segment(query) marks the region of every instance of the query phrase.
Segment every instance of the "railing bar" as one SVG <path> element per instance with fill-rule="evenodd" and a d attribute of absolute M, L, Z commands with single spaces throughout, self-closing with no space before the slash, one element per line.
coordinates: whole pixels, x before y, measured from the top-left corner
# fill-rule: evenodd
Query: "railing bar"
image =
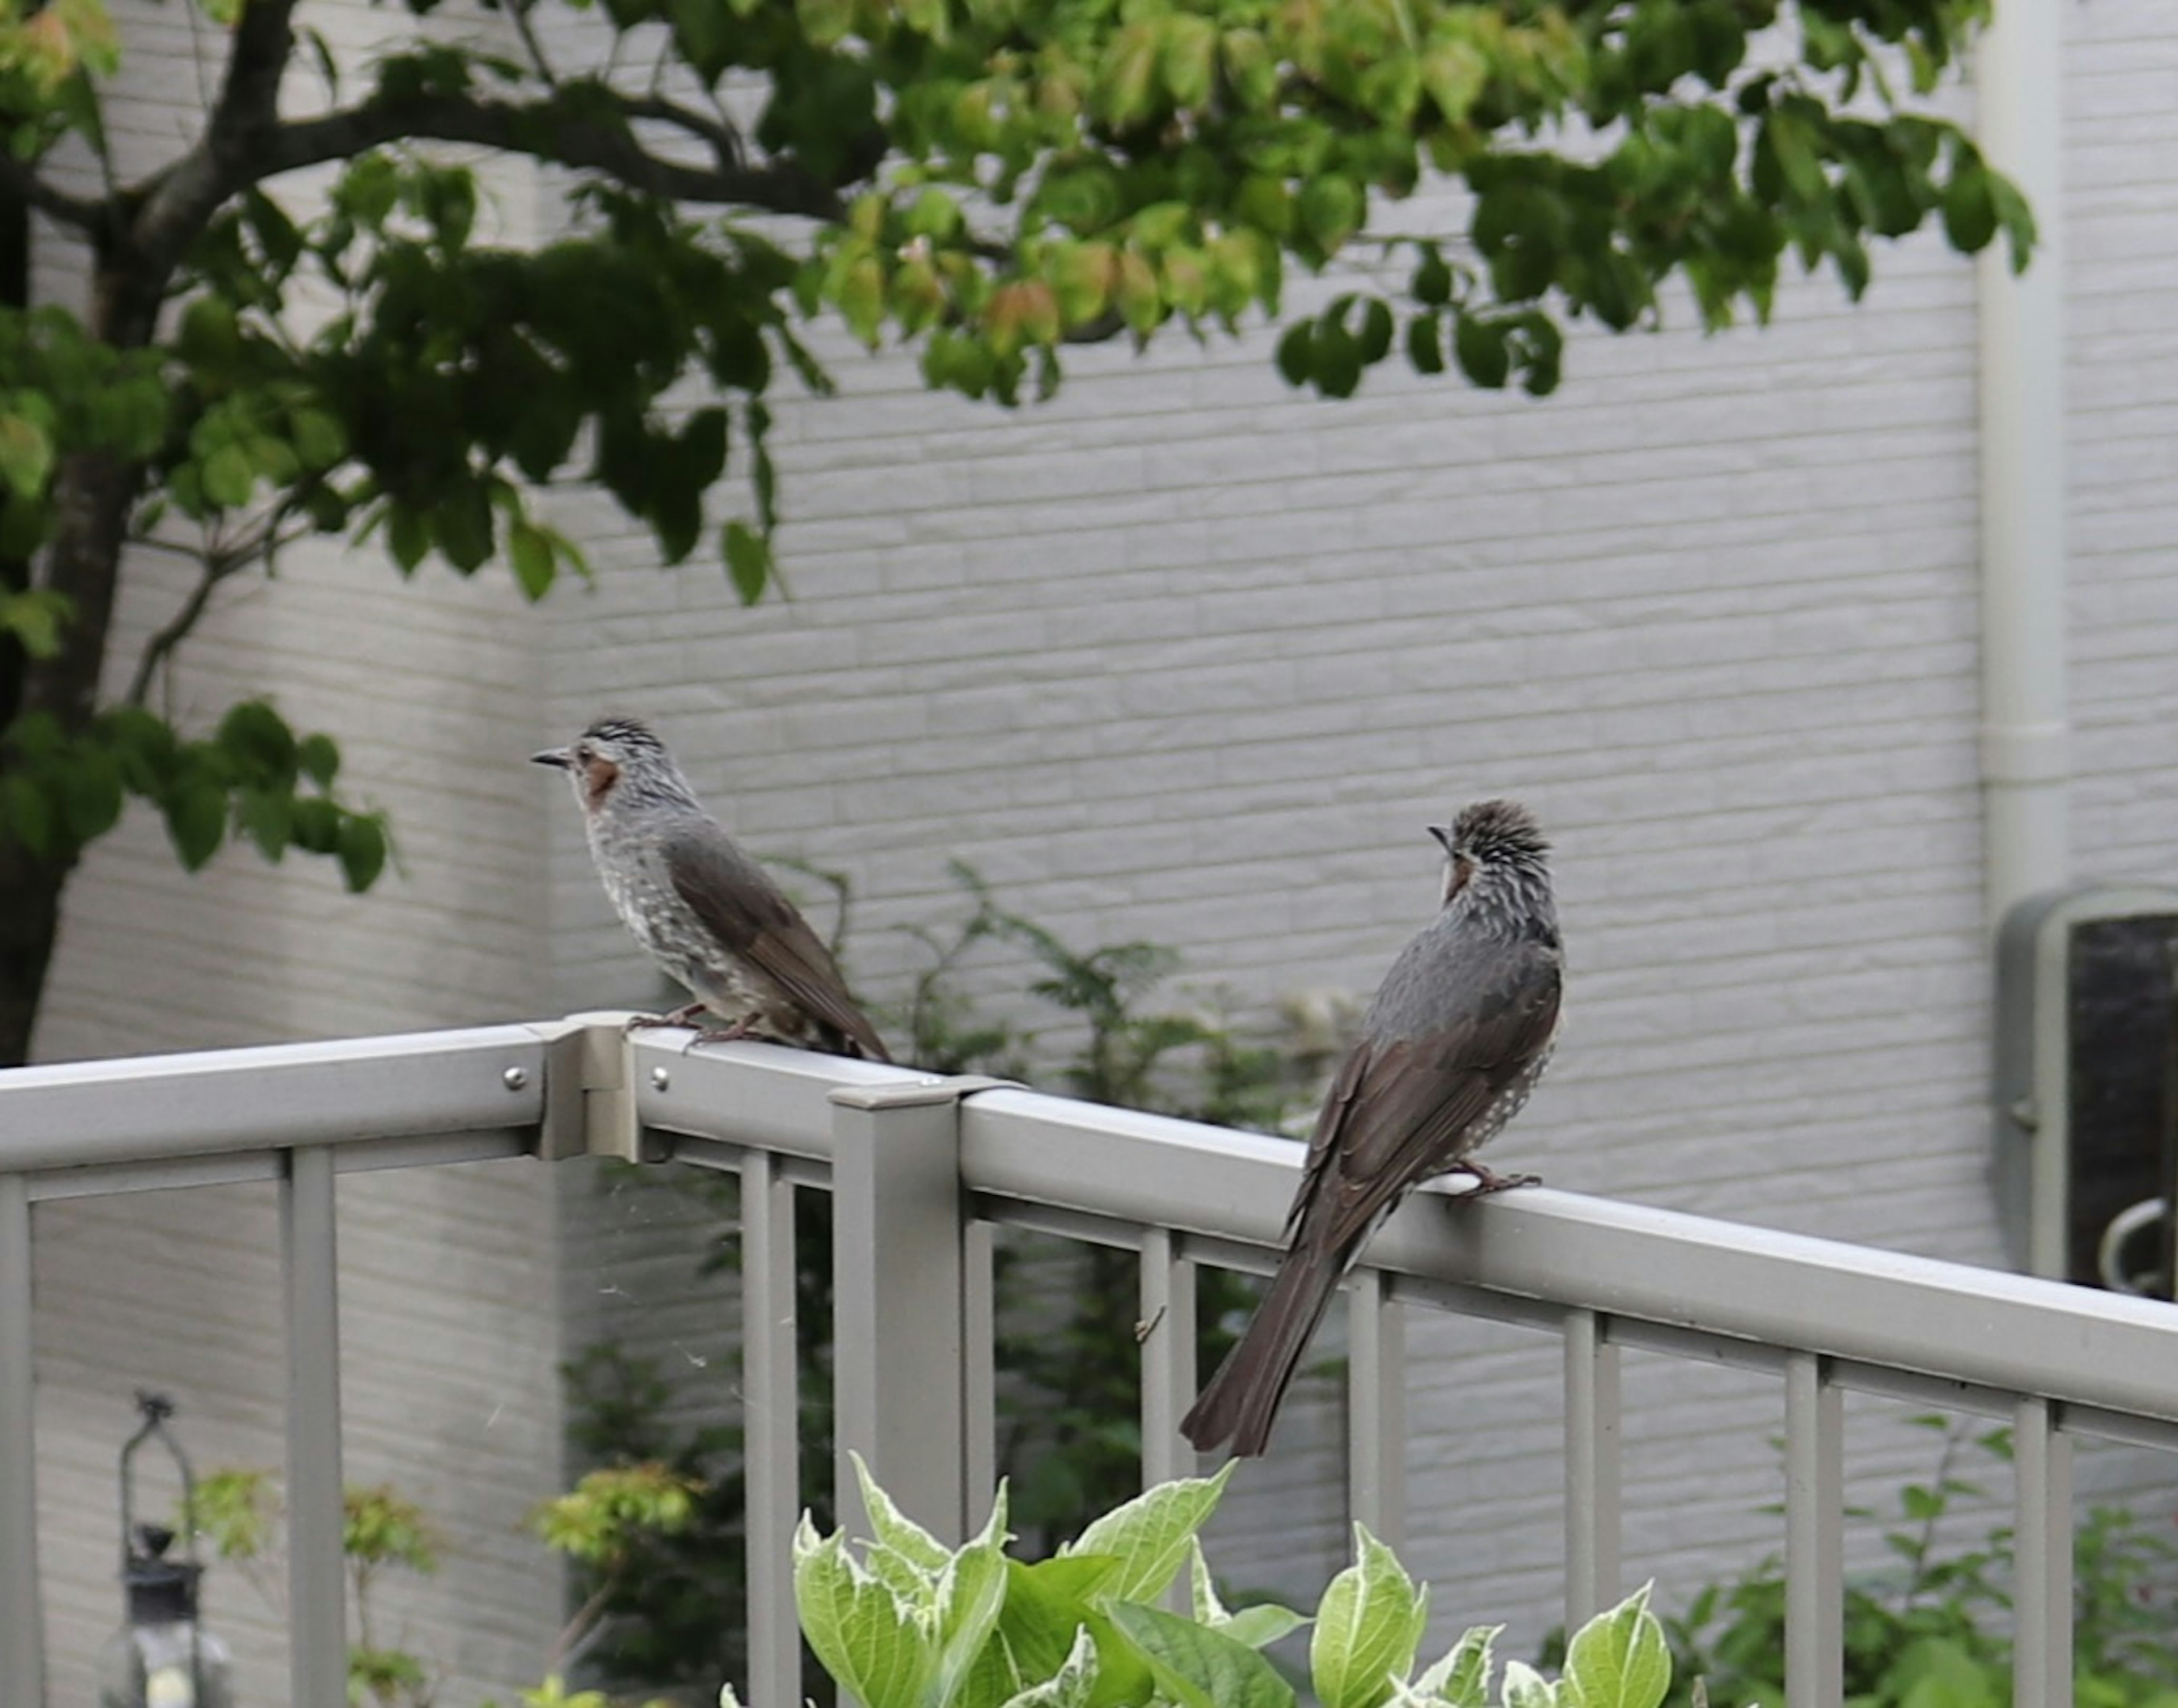
<path fill-rule="evenodd" d="M 32 1219 L 26 1179 L 19 1174 L 0 1174 L 0 1678 L 19 1681 L 29 1702 L 42 1702 L 43 1664 L 36 1530 L 33 1306 Z"/>
<path fill-rule="evenodd" d="M 337 1224 L 334 1157 L 328 1147 L 309 1145 L 292 1151 L 281 1195 L 287 1328 L 287 1479 L 291 1697 L 293 1708 L 342 1708 L 347 1689 Z"/>
<path fill-rule="evenodd" d="M 970 1194 L 969 1207 L 976 1218 L 999 1225 L 1054 1235 L 1082 1243 L 1121 1249 L 1139 1249 L 1142 1224 L 1077 1210 L 1029 1205 L 1018 1201 Z"/>
<path fill-rule="evenodd" d="M 1566 1608 L 1568 1629 L 1573 1629 L 1619 1599 L 1621 1530 L 1621 1350 L 1606 1338 L 1606 1319 L 1584 1310 L 1568 1317 L 1564 1337 L 1565 1438 Z"/>
<path fill-rule="evenodd" d="M 995 1321 L 995 1227 L 986 1221 L 969 1221 L 963 1233 L 963 1356 L 964 1445 L 971 1525 L 979 1528 L 988 1518 L 997 1482 L 996 1327 Z"/>
<path fill-rule="evenodd" d="M 1788 1359 L 1786 1372 L 1787 1437 L 1787 1566 L 1786 1683 L 1788 1708 L 1838 1708 L 1842 1700 L 1842 1448 L 1844 1434 L 1842 1392 L 1831 1380 L 1825 1360 L 1813 1353 L 1795 1352 Z"/>
<path fill-rule="evenodd" d="M 777 1158 L 759 1150 L 747 1154 L 740 1177 L 742 1247 L 742 1380 L 744 1390 L 745 1525 L 748 1594 L 749 1700 L 757 1704 L 801 1700 L 800 1650 L 791 1588 L 791 1541 L 799 1500 L 799 1414 L 794 1187 L 781 1179 Z"/>
<path fill-rule="evenodd" d="M 32 1202 L 277 1180 L 285 1175 L 287 1151 L 282 1147 L 261 1150 L 43 1171 L 27 1177 Z M 532 1130 L 505 1129 L 352 1141 L 332 1148 L 337 1173 L 346 1174 L 515 1158 L 532 1154 Z"/>
<path fill-rule="evenodd" d="M 774 1158 L 778 1179 L 796 1186 L 830 1191 L 831 1177 L 829 1163 L 774 1150 L 761 1145 L 746 1145 L 684 1136 L 660 1134 L 668 1147 L 663 1160 L 719 1172 L 739 1172 L 750 1156 L 761 1153 Z"/>
<path fill-rule="evenodd" d="M 2071 1443 L 2055 1427 L 2052 1403 L 2041 1396 L 2023 1396 L 2017 1401 L 2012 1430 L 2016 1486 L 2016 1596 L 2015 1708 L 2069 1708 L 2071 1700 L 2073 1591 L 2072 1563 L 2073 1537 Z"/>
<path fill-rule="evenodd" d="M 2066 1404 L 2059 1414 L 2056 1427 L 2066 1437 L 2087 1437 L 2178 1453 L 2178 1425 L 2155 1419 L 2140 1418 L 2095 1407 Z"/>
<path fill-rule="evenodd" d="M 1363 1267 L 1354 1271 L 1348 1312 L 1349 1324 L 1348 1498 L 1349 1516 L 1387 1543 L 1397 1547 L 1405 1541 L 1406 1377 L 1404 1307 L 1388 1296 L 1382 1272 Z"/>
<path fill-rule="evenodd" d="M 1141 1473 L 1145 1486 L 1195 1473 L 1195 1455 L 1179 1432 L 1179 1421 L 1192 1401 L 1196 1385 L 1196 1272 L 1193 1265 L 1178 1256 L 1175 1238 L 1168 1229 L 1154 1229 L 1144 1231 L 1140 1257 L 1140 1307 Z"/>

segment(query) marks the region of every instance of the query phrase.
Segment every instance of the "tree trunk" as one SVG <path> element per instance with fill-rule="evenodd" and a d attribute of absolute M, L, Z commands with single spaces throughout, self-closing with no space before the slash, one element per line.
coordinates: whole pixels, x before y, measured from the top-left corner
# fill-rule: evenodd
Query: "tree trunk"
<path fill-rule="evenodd" d="M 31 1037 L 56 939 L 62 895 L 72 861 L 37 860 L 14 847 L 0 852 L 0 1067 L 19 1065 L 28 1059 Z"/>
<path fill-rule="evenodd" d="M 130 511 L 145 471 L 101 452 L 80 452 L 64 457 L 54 484 L 54 528 L 39 583 L 68 597 L 72 612 L 53 656 L 25 662 L 14 705 L 0 709 L 8 720 L 42 711 L 70 734 L 86 728 L 96 711 Z M 43 857 L 9 842 L 0 841 L 0 1067 L 25 1062 L 56 943 L 64 890 L 79 857 L 74 851 Z M 109 261 L 101 265 L 95 279 L 91 331 L 119 348 L 141 347 L 154 330 L 163 281 L 143 276 L 152 269 Z"/>

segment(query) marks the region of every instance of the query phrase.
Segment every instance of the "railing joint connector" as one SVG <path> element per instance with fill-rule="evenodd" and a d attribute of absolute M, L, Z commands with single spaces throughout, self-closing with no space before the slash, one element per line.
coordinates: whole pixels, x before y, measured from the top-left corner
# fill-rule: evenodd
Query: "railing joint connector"
<path fill-rule="evenodd" d="M 626 1011 L 599 1011 L 578 1014 L 530 1027 L 544 1045 L 544 1102 L 536 1153 L 545 1161 L 561 1161 L 585 1156 L 607 1157 L 637 1163 L 665 1161 L 667 1152 L 662 1139 L 647 1135 L 637 1114 L 632 1040 L 628 1023 L 635 1016 Z"/>

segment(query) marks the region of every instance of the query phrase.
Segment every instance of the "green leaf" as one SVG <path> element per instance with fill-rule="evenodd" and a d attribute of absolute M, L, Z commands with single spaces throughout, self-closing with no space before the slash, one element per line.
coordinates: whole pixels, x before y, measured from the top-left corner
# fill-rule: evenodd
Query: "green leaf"
<path fill-rule="evenodd" d="M 1297 387 L 1307 383 L 1314 374 L 1314 322 L 1305 320 L 1295 323 L 1281 337 L 1276 349 L 1276 365 L 1289 384 Z"/>
<path fill-rule="evenodd" d="M 1508 343 L 1508 328 L 1504 323 L 1461 313 L 1454 323 L 1454 352 L 1461 369 L 1472 383 L 1490 389 L 1501 389 L 1506 384 L 1511 364 Z"/>
<path fill-rule="evenodd" d="M 769 541 L 746 523 L 737 518 L 727 522 L 723 534 L 722 549 L 731 583 L 744 605 L 752 605 L 761 599 L 773 575 L 773 558 Z"/>
<path fill-rule="evenodd" d="M 328 855 L 337 852 L 342 832 L 342 812 L 331 800 L 320 797 L 302 797 L 293 801 L 291 838 L 293 845 L 312 853 Z"/>
<path fill-rule="evenodd" d="M 1163 84 L 1175 107 L 1185 108 L 1200 107 L 1208 101 L 1212 91 L 1218 45 L 1217 26 L 1210 19 L 1181 14 L 1167 19 L 1160 57 Z"/>
<path fill-rule="evenodd" d="M 875 1541 L 895 1552 L 933 1580 L 954 1562 L 954 1554 L 928 1531 L 906 1517 L 878 1484 L 860 1453 L 850 1451 L 851 1459 Z"/>
<path fill-rule="evenodd" d="M 1451 269 L 1436 244 L 1425 245 L 1413 277 L 1410 288 L 1417 301 L 1426 306 L 1440 307 L 1450 302 L 1453 282 Z"/>
<path fill-rule="evenodd" d="M 1298 203 L 1302 227 L 1326 255 L 1334 252 L 1360 227 L 1365 215 L 1365 200 L 1361 188 L 1349 178 L 1327 173 L 1311 178 L 1303 186 Z"/>
<path fill-rule="evenodd" d="M 796 1603 L 806 1639 L 827 1671 L 867 1708 L 923 1708 L 924 1698 L 938 1672 L 938 1657 L 933 1646 L 911 1609 L 901 1604 L 893 1591 L 869 1574 L 848 1553 L 843 1532 L 819 1540 L 806 1514 L 795 1541 L 794 1584 Z"/>
<path fill-rule="evenodd" d="M 1088 1600 L 1113 1576 L 1118 1563 L 1105 1557 L 1075 1555 L 1027 1564 L 1016 1561 L 1008 1562 L 1008 1591 L 1000 1615 L 999 1629 L 1026 1678 L 1048 1677 L 1061 1666 L 1074 1630 L 1094 1618 Z M 1146 1680 L 1139 1661 L 1134 1670 Z"/>
<path fill-rule="evenodd" d="M 245 767 L 249 775 L 290 785 L 295 773 L 297 746 L 292 730 L 276 711 L 263 700 L 238 702 L 223 717 L 216 735 L 216 742 Z"/>
<path fill-rule="evenodd" d="M 1267 1661 L 1242 1642 L 1156 1607 L 1114 1600 L 1105 1608 L 1112 1622 L 1148 1663 L 1160 1689 L 1184 1708 L 1294 1708 L 1295 1693 Z"/>
<path fill-rule="evenodd" d="M 293 797 L 257 788 L 240 791 L 237 802 L 237 817 L 242 831 L 249 837 L 266 859 L 278 862 L 293 840 Z"/>
<path fill-rule="evenodd" d="M 347 452 L 347 440 L 345 429 L 337 417 L 321 409 L 305 408 L 294 410 L 288 421 L 296 452 L 305 467 L 316 472 L 329 469 L 342 461 Z"/>
<path fill-rule="evenodd" d="M 227 813 L 227 792 L 215 781 L 200 775 L 182 780 L 161 804 L 169 835 L 184 869 L 194 871 L 204 866 L 216 851 L 224 837 Z"/>
<path fill-rule="evenodd" d="M 1943 221 L 1946 237 L 1954 248 L 1963 253 L 1976 253 L 1987 245 L 1997 231 L 1999 214 L 1991 178 L 1978 154 L 1961 150 L 1942 195 Z"/>
<path fill-rule="evenodd" d="M 1559 1690 L 1527 1664 L 1518 1661 L 1508 1661 L 1504 1670 L 1502 1696 L 1502 1708 L 1561 1708 L 1562 1699 Z"/>
<path fill-rule="evenodd" d="M 78 743 L 70 763 L 57 776 L 62 815 L 70 840 L 78 846 L 86 845 L 105 834 L 118 820 L 123 802 L 123 781 L 119 764 L 112 755 L 89 743 Z"/>
<path fill-rule="evenodd" d="M 26 499 L 41 495 L 55 461 L 55 449 L 49 435 L 40 424 L 17 412 L 0 413 L 0 474 L 16 493 Z"/>
<path fill-rule="evenodd" d="M 44 588 L 19 592 L 0 591 L 0 632 L 13 633 L 26 654 L 33 659 L 50 658 L 58 651 L 62 632 L 73 606 L 66 595 Z"/>
<path fill-rule="evenodd" d="M 1669 1652 L 1661 1625 L 1647 1607 L 1651 1586 L 1644 1585 L 1617 1607 L 1589 1620 L 1569 1642 L 1560 1694 L 1569 1708 L 1658 1708 L 1670 1686 L 1671 1671 Z"/>
<path fill-rule="evenodd" d="M 348 891 L 358 894 L 369 888 L 383 869 L 387 856 L 387 843 L 383 826 L 375 816 L 350 813 L 341 818 L 336 851 Z"/>
<path fill-rule="evenodd" d="M 1112 1578 L 1104 1585 L 1104 1594 L 1119 1601 L 1150 1601 L 1160 1596 L 1187 1560 L 1194 1537 L 1216 1509 L 1236 1462 L 1229 1460 L 1211 1478 L 1176 1479 L 1159 1485 L 1094 1520 L 1060 1556 L 1102 1555 L 1119 1562 Z"/>
<path fill-rule="evenodd" d="M 1418 315 L 1409 322 L 1407 335 L 1407 353 L 1411 364 L 1418 373 L 1431 376 L 1443 373 L 1446 365 L 1443 336 L 1440 317 L 1435 313 Z"/>
<path fill-rule="evenodd" d="M 1261 1649 L 1280 1640 L 1310 1623 L 1309 1617 L 1280 1604 L 1266 1602 L 1241 1608 L 1213 1628 L 1253 1649 Z"/>
<path fill-rule="evenodd" d="M 218 447 L 202 463 L 201 479 L 205 495 L 214 504 L 223 508 L 238 508 L 248 503 L 254 486 L 256 471 L 244 446 L 231 441 Z"/>
<path fill-rule="evenodd" d="M 1393 318 L 1388 304 L 1380 299 L 1371 298 L 1364 305 L 1358 341 L 1361 359 L 1365 365 L 1372 364 L 1382 360 L 1388 352 L 1394 328 Z"/>
<path fill-rule="evenodd" d="M 341 757 L 337 746 L 330 737 L 321 733 L 313 733 L 298 742 L 296 753 L 296 763 L 300 772 L 322 788 L 330 786 L 339 769 Z"/>
<path fill-rule="evenodd" d="M 446 560 L 463 574 L 473 572 L 490 559 L 494 546 L 494 530 L 489 497 L 482 482 L 470 481 L 457 488 L 432 511 L 430 518 L 433 537 Z"/>
<path fill-rule="evenodd" d="M 1058 1672 L 1042 1683 L 1031 1686 L 1006 1700 L 1003 1708 L 1090 1708 L 1099 1673 L 1097 1647 L 1086 1627 L 1077 1629 L 1073 1645 Z"/>
<path fill-rule="evenodd" d="M 981 1533 L 954 1554 L 937 1583 L 935 1628 L 939 1646 L 933 1697 L 939 1704 L 950 1701 L 996 1629 L 1007 1593 L 1008 1563 L 1004 1552 L 1007 1503 L 1005 1485 L 1001 1481 L 992 1513 Z"/>
<path fill-rule="evenodd" d="M 1417 1695 L 1450 1705 L 1450 1708 L 1486 1708 L 1495 1643 L 1505 1628 L 1502 1625 L 1473 1627 L 1464 1632 L 1447 1653 L 1424 1672 L 1415 1686 Z"/>
<path fill-rule="evenodd" d="M 55 814 L 51 799 L 30 776 L 0 773 L 0 832 L 34 855 L 43 855 L 52 848 Z"/>
<path fill-rule="evenodd" d="M 1427 1591 L 1417 1589 L 1392 1550 L 1356 1524 L 1356 1562 L 1333 1579 L 1319 1607 L 1311 1645 L 1311 1678 L 1324 1708 L 1377 1708 L 1410 1673 L 1426 1617 Z"/>
<path fill-rule="evenodd" d="M 528 518 L 517 518 L 508 528 L 508 550 L 511 567 L 522 593 L 533 602 L 541 599 L 550 589 L 555 578 L 555 556 L 548 536 Z"/>

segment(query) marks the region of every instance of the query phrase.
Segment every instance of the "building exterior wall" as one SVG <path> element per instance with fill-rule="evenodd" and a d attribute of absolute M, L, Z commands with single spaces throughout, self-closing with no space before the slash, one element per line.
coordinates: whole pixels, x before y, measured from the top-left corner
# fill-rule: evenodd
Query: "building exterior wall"
<path fill-rule="evenodd" d="M 1350 402 L 1292 394 L 1271 370 L 1268 342 L 1074 352 L 1060 398 L 1013 414 L 924 392 L 911 360 L 831 347 L 837 397 L 776 400 L 788 598 L 744 611 L 715 569 L 655 570 L 648 540 L 580 493 L 552 501 L 605 572 L 523 616 L 501 573 L 402 588 L 369 557 L 311 560 L 217 620 L 185 678 L 205 706 L 270 681 L 290 716 L 342 731 L 357 778 L 397 813 L 404 872 L 367 902 L 340 898 L 328 873 L 230 855 L 196 880 L 171 872 L 156 826 L 136 821 L 100 851 L 77 890 L 43 1048 L 53 1055 L 230 1041 L 501 1018 L 646 998 L 654 981 L 605 905 L 562 788 L 518 760 L 608 709 L 653 717 L 710 803 L 752 848 L 850 876 L 853 972 L 879 1002 L 898 999 L 917 957 L 902 928 L 959 916 L 946 860 L 969 859 L 1013 906 L 1084 943 L 1143 937 L 1181 949 L 1196 981 L 1256 1012 L 1297 988 L 1368 989 L 1434 901 L 1432 823 L 1470 797 L 1517 793 L 1552 834 L 1571 966 L 1567 1035 L 1546 1084 L 1491 1155 L 1568 1188 L 1971 1262 L 2002 1261 L 1984 1168 L 1989 976 L 1980 912 L 1974 274 L 1933 240 L 1887 250 L 1857 309 L 1825 278 L 1787 287 L 1769 330 L 1575 339 L 1562 393 L 1542 402 L 1382 372 Z M 2067 12 L 2077 873 L 2167 879 L 2178 822 L 2170 744 L 2178 621 L 2178 301 L 2167 288 L 2178 219 L 2178 19 L 2148 0 Z M 536 1634 L 547 1574 L 503 1530 L 550 1470 L 555 1208 L 537 1170 L 343 1185 L 353 1267 L 351 1381 L 402 1399 L 351 1413 L 350 1463 L 367 1476 L 437 1477 L 479 1541 L 461 1651 L 504 1685 Z M 1469 1324 L 1415 1326 L 1409 1563 L 1437 1582 L 1442 1623 L 1512 1618 L 1517 1652 L 1551 1620 L 1559 1545 L 1556 1346 Z M 1776 1392 L 1748 1378 L 1665 1372 L 1634 1359 L 1628 1371 L 1628 1565 L 1682 1593 L 1776 1545 Z M 57 1657 L 109 1554 L 72 1515 L 106 1509 L 95 1432 L 125 1407 L 138 1343 L 78 1338 L 118 1315 L 77 1272 L 96 1235 L 46 1211 L 40 1325 L 51 1355 L 41 1411 Z M 1318 1396 L 1295 1408 L 1273 1456 L 1236 1484 L 1216 1556 L 1232 1579 L 1311 1596 L 1345 1545 L 1332 1461 L 1339 1413 Z M 238 1195 L 194 1295 L 175 1308 L 234 1352 L 238 1454 L 276 1458 L 276 1326 L 266 1315 L 269 1220 Z M 641 1330 L 650 1300 L 608 1293 L 645 1243 L 606 1200 L 603 1270 L 562 1267 L 570 1343 Z M 1927 1444 L 1872 1408 L 1856 1409 L 1857 1497 L 1929 1465 Z M 471 1438 L 487 1479 L 407 1432 L 417 1404 L 461 1428 L 523 1404 L 516 1448 Z M 416 1218 L 443 1229 L 447 1271 L 368 1277 L 421 1250 Z M 459 1319 L 413 1361 L 386 1328 L 440 1308 Z M 209 1327 L 243 1277 L 249 1325 Z M 2122 1458 L 2088 1468 L 2114 1486 L 2138 1473 Z"/>

